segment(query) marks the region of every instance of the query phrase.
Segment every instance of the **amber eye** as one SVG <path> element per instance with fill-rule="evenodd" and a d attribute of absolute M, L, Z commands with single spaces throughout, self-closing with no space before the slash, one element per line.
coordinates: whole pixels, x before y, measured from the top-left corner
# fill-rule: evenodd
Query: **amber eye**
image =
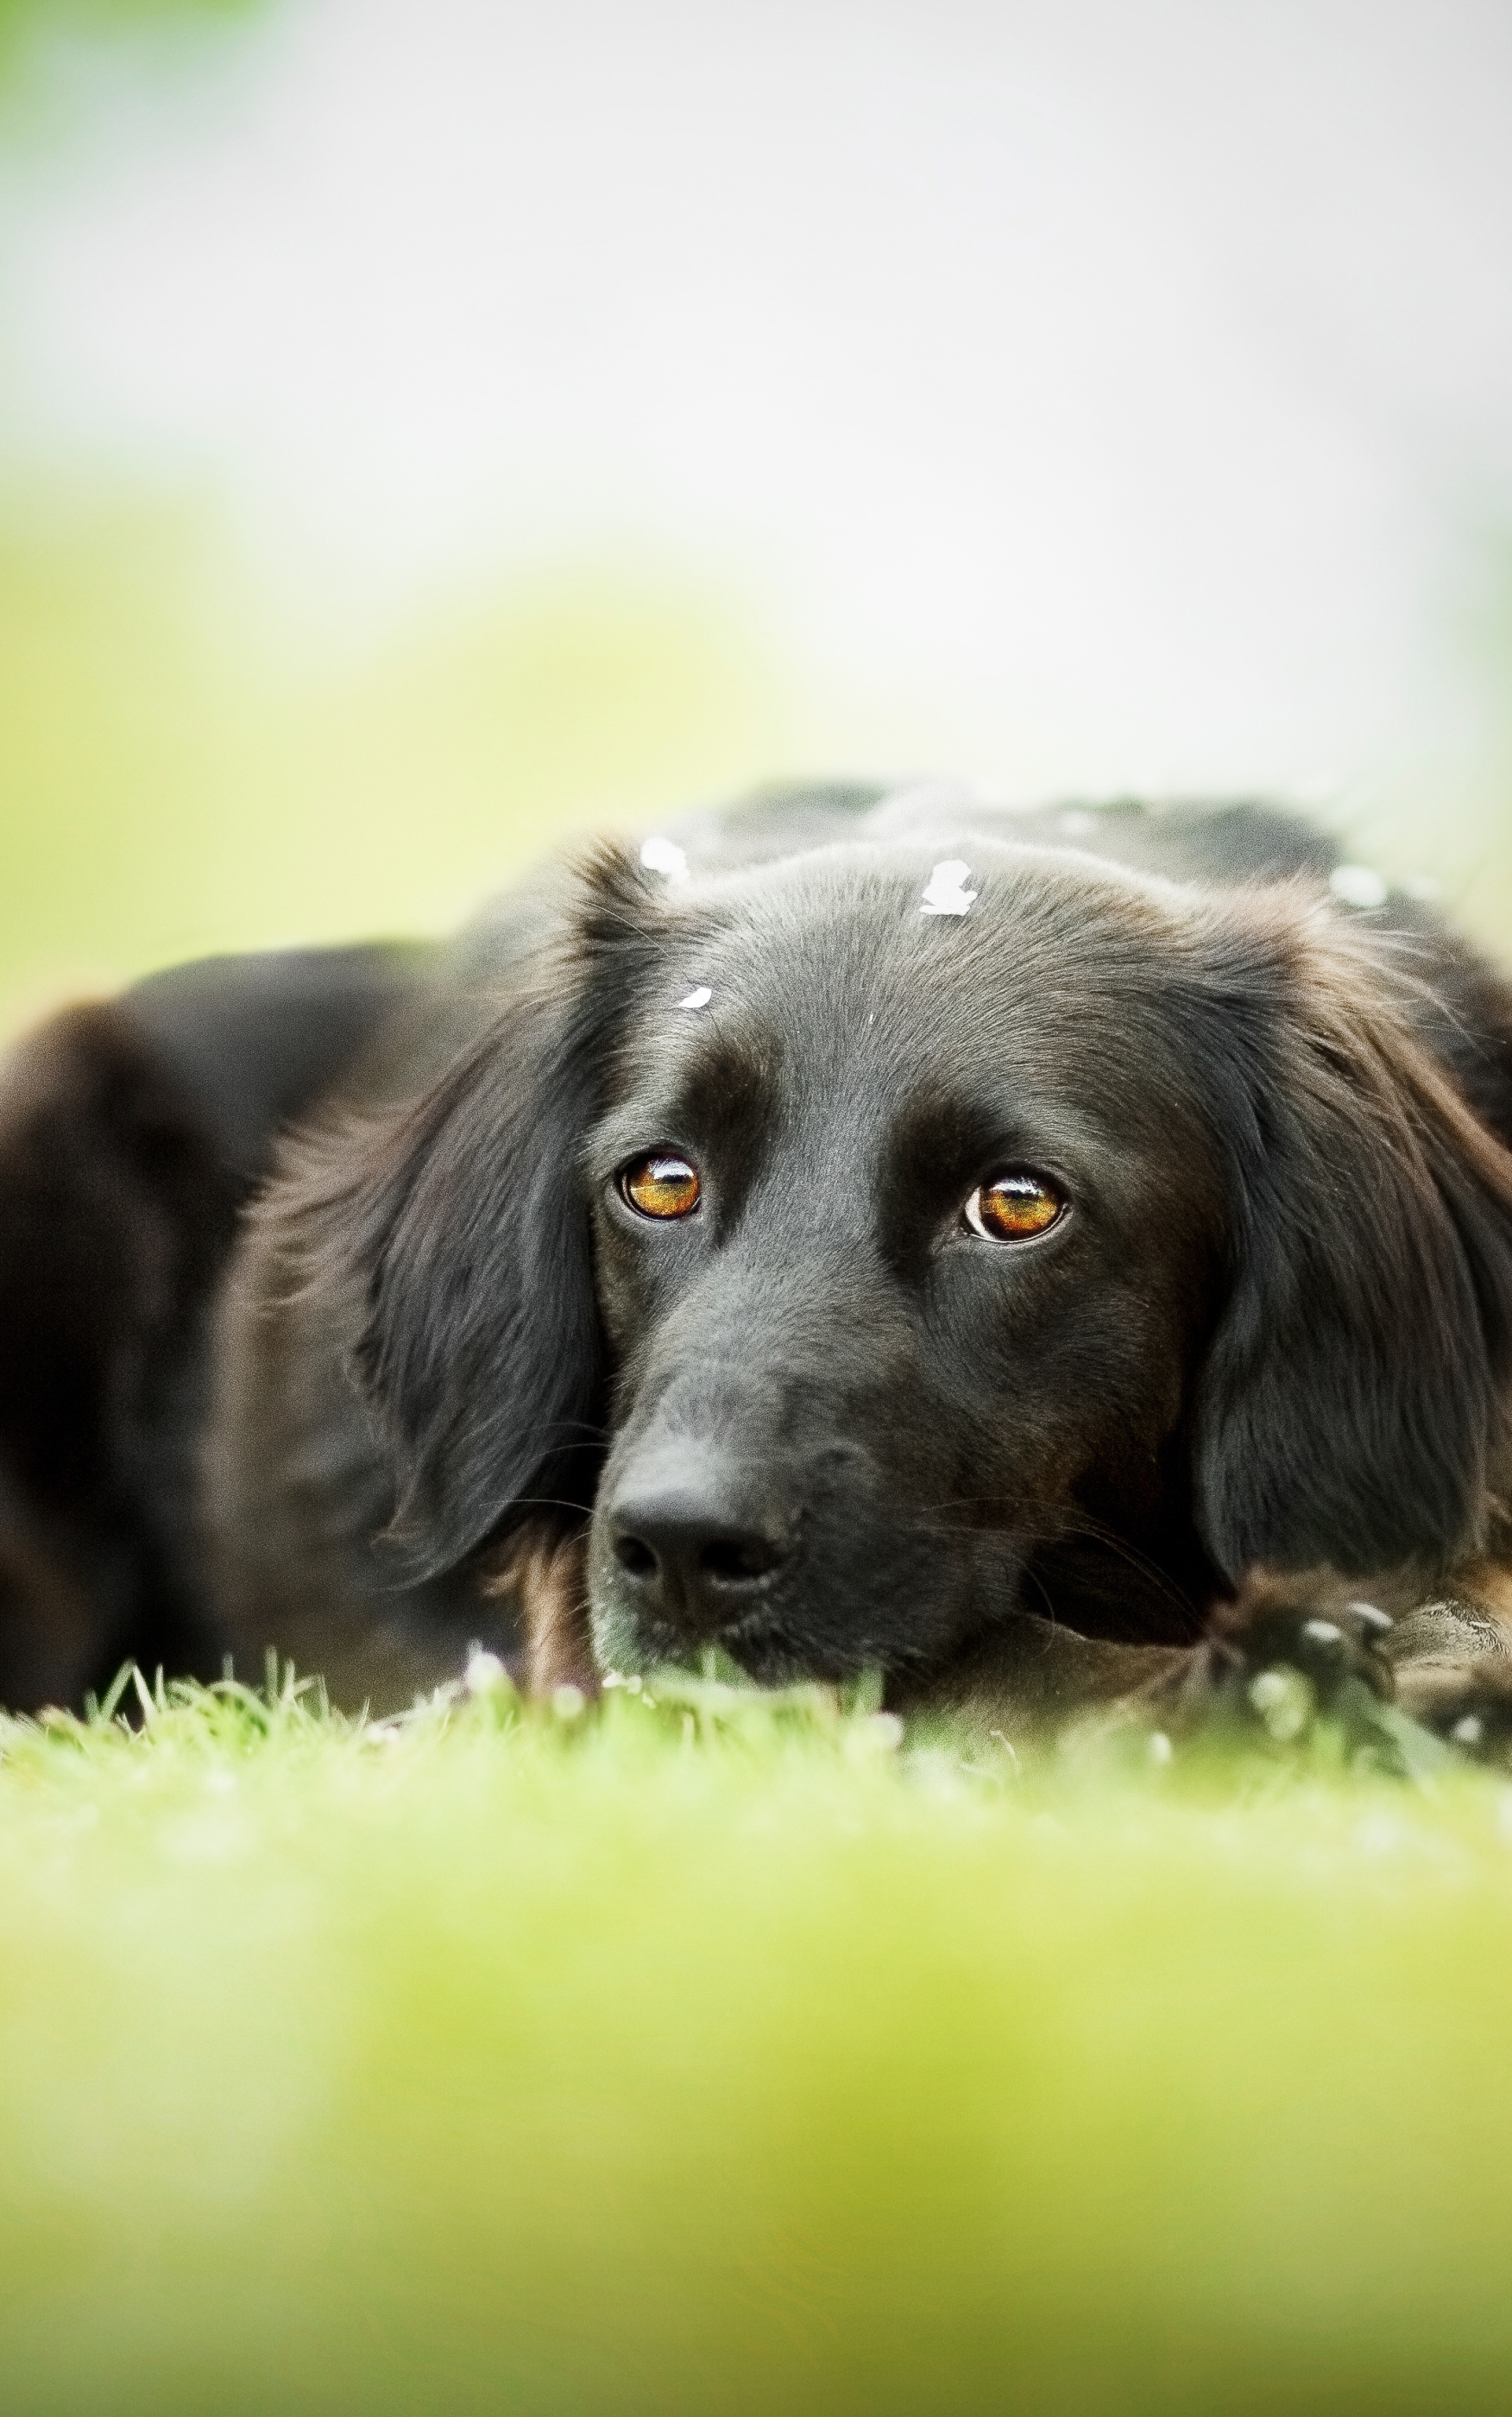
<path fill-rule="evenodd" d="M 1031 1239 L 1048 1231 L 1063 1215 L 1066 1205 L 1063 1194 L 1046 1178 L 1024 1170 L 1005 1173 L 974 1192 L 965 1204 L 964 1215 L 972 1230 L 990 1240 L 1011 1242 Z"/>
<path fill-rule="evenodd" d="M 697 1171 L 686 1159 L 669 1152 L 658 1151 L 646 1154 L 622 1169 L 617 1181 L 627 1203 L 645 1217 L 672 1221 L 688 1216 L 700 1205 L 701 1184 Z"/>

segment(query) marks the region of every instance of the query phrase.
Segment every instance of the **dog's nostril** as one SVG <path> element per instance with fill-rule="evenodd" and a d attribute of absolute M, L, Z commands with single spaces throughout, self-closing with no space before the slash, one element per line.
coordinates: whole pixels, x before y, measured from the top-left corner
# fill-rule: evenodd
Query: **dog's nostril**
<path fill-rule="evenodd" d="M 698 1556 L 700 1570 L 710 1578 L 727 1583 L 748 1582 L 766 1575 L 782 1558 L 779 1549 L 762 1537 L 752 1536 L 716 1539 L 705 1544 Z"/>
<path fill-rule="evenodd" d="M 639 1538 L 627 1535 L 619 1538 L 614 1544 L 614 1554 L 620 1567 L 630 1574 L 644 1576 L 655 1575 L 658 1568 L 658 1557 L 652 1549 Z"/>

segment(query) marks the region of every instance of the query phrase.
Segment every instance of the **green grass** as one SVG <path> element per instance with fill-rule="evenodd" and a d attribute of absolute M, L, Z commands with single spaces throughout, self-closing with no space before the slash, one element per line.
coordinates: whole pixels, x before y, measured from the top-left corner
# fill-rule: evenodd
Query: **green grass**
<path fill-rule="evenodd" d="M 1326 1733 L 1305 1753 L 1018 1771 L 815 1695 L 780 1702 L 695 1687 L 564 1715 L 492 1695 L 372 1727 L 325 1716 L 308 1695 L 171 1690 L 142 1724 L 5 1724 L 0 1788 L 0 2362 L 7 2412 L 137 2410 L 1501 2410 L 1512 2364 L 1511 1789 L 1466 1770 L 1409 1785 L 1330 1771 Z"/>

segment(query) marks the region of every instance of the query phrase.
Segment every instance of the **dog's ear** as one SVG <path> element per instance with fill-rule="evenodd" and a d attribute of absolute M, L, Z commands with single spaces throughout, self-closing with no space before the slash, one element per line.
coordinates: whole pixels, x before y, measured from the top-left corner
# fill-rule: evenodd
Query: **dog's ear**
<path fill-rule="evenodd" d="M 1281 1570 L 1327 1565 L 1354 1577 L 1408 1564 L 1439 1569 L 1480 1548 L 1504 1467 L 1512 1366 L 1512 1159 L 1476 1118 L 1413 1028 L 1431 1006 L 1400 979 L 1383 944 L 1332 924 L 1314 910 L 1269 935 L 1271 997 L 1262 1010 L 1253 982 L 1229 992 L 1229 1057 L 1219 1118 L 1232 1154 L 1233 1288 L 1200 1384 L 1194 1461 L 1197 1522 L 1216 1562 L 1233 1582 L 1256 1563 Z"/>
<path fill-rule="evenodd" d="M 582 1155 L 586 1132 L 601 1109 L 616 1008 L 654 942 L 655 907 L 636 869 L 612 850 L 596 859 L 543 969 L 515 993 L 429 1091 L 398 1114 L 368 1118 L 296 1149 L 265 1207 L 302 1281 L 349 1300 L 350 1366 L 371 1408 L 393 1476 L 395 1510 L 387 1533 L 416 1578 L 442 1572 L 519 1520 L 565 1526 L 590 1509 L 601 1456 L 604 1373 Z"/>

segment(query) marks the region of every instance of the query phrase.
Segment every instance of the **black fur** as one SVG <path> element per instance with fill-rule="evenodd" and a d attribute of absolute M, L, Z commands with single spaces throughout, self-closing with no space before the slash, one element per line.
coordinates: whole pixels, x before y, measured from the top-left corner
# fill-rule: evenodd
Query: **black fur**
<path fill-rule="evenodd" d="M 1331 844 L 1292 818 L 1256 806 L 1002 813 L 955 791 L 847 788 L 774 798 L 678 828 L 692 878 L 671 884 L 613 851 L 534 889 L 445 952 L 359 952 L 190 969 L 51 1026 L 15 1061 L 0 1163 L 0 1695 L 76 1696 L 129 1647 L 183 1665 L 279 1646 L 350 1697 L 392 1700 L 453 1669 L 470 1635 L 522 1653 L 541 1568 L 551 1567 L 552 1671 L 581 1612 L 602 1661 L 649 1662 L 715 1637 L 763 1680 L 883 1667 L 895 1701 L 1034 1696 L 1031 1647 L 1098 1691 L 1138 1680 L 1121 1648 L 1188 1649 L 1256 1572 L 1329 1571 L 1406 1604 L 1504 1553 L 1512 1302 L 1512 995 L 1415 899 L 1361 914 L 1330 895 Z M 1005 1163 L 1052 1176 L 1072 1204 L 1060 1227 L 1026 1246 L 986 1242 L 960 1223 L 966 1194 Z M 625 1205 L 616 1172 L 657 1145 L 682 1151 L 704 1183 L 696 1217 L 657 1225 Z M 979 896 L 963 918 L 919 912 L 932 864 L 963 859 Z M 586 1575 L 579 1611 L 561 1553 L 582 1543 Z"/>
<path fill-rule="evenodd" d="M 309 1236 L 308 1282 L 355 1283 L 363 1306 L 351 1341 L 351 1365 L 373 1406 L 396 1478 L 396 1497 L 388 1531 L 417 1575 L 454 1567 L 514 1512 L 561 1504 L 584 1513 L 591 1507 L 602 1419 L 602 1367 L 586 1219 L 563 1212 L 564 1173 L 570 1183 L 582 1133 L 598 1112 L 603 1019 L 591 991 L 522 996 L 417 1103 L 396 1120 L 349 1132 L 339 1150 L 318 1145 L 298 1194 L 298 1227 Z"/>
<path fill-rule="evenodd" d="M 197 1442 L 207 1413 L 206 1319 L 234 1243 L 238 1212 L 269 1167 L 280 1124 L 309 1108 L 410 986 L 405 959 L 394 952 L 359 951 L 217 962 L 154 978 L 120 1002 L 66 1011 L 12 1052 L 0 1088 L 0 1702 L 69 1701 L 106 1682 L 125 1657 L 186 1671 L 219 1671 L 222 1638 L 199 1578 Z"/>
<path fill-rule="evenodd" d="M 1506 1453 L 1506 1415 L 1512 1377 L 1512 1259 L 1507 1158 L 1412 1037 L 1406 999 L 1392 1011 L 1372 950 L 1339 948 L 1336 963 L 1281 972 L 1278 995 L 1306 987 L 1303 1012 L 1273 1013 L 1263 1041 L 1227 1088 L 1232 1275 L 1231 1294 L 1200 1385 L 1195 1481 L 1200 1522 L 1218 1565 L 1235 1584 L 1256 1563 L 1291 1570 L 1324 1563 L 1353 1578 L 1415 1562 L 1429 1582 L 1486 1549 Z M 1232 1034 L 1247 1018 L 1215 1016 L 1210 1032 Z"/>

